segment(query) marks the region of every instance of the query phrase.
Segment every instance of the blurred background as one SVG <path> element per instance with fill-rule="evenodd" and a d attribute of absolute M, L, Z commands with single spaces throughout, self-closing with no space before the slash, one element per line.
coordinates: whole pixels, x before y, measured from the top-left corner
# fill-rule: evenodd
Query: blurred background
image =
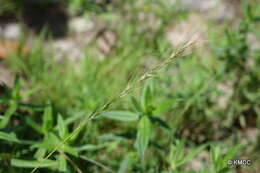
<path fill-rule="evenodd" d="M 38 167 L 37 172 L 111 172 L 126 173 L 130 172 L 151 173 L 194 172 L 225 173 L 229 172 L 248 173 L 259 173 L 260 157 L 260 67 L 260 2 L 256 0 L 119 0 L 0 0 L 0 172 L 29 172 Z M 198 46 L 187 48 L 188 54 L 159 70 L 153 78 L 139 83 L 135 90 L 124 97 L 113 100 L 128 84 L 139 79 L 143 74 L 164 61 L 175 51 L 189 41 L 195 41 Z M 229 159 L 250 159 L 253 163 L 249 166 L 236 166 L 227 164 Z M 91 119 L 74 135 L 73 131 L 95 111 L 102 112 L 98 118 Z M 72 138 L 44 161 L 40 161 L 68 136 L 73 134 Z M 113 103 L 103 110 L 102 106 L 112 99 Z"/>

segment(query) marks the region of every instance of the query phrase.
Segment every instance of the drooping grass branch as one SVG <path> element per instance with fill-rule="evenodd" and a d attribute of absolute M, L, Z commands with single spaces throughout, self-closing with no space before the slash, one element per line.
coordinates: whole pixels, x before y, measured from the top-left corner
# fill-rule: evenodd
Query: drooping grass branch
<path fill-rule="evenodd" d="M 39 165 L 32 170 L 31 173 L 34 173 L 41 165 L 41 164 L 54 154 L 56 151 L 60 151 L 60 148 L 67 142 L 71 139 L 81 131 L 83 127 L 85 127 L 89 121 L 95 118 L 104 111 L 113 103 L 117 100 L 128 95 L 134 90 L 138 87 L 139 84 L 149 79 L 154 77 L 159 71 L 168 65 L 172 63 L 177 59 L 187 55 L 187 51 L 188 47 L 189 49 L 193 47 L 198 43 L 196 42 L 189 42 L 183 46 L 179 48 L 170 55 L 170 57 L 165 60 L 161 63 L 156 65 L 152 68 L 147 70 L 140 78 L 127 85 L 122 91 L 103 105 L 100 110 L 94 110 L 92 114 L 88 116 L 82 121 L 80 123 L 74 131 L 69 135 L 59 144 L 46 156 L 39 162 Z"/>

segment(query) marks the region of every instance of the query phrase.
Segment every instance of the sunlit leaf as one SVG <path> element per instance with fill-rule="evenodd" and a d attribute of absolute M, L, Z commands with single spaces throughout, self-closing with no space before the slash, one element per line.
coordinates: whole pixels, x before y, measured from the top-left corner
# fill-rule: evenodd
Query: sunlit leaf
<path fill-rule="evenodd" d="M 67 170 L 67 163 L 66 159 L 63 155 L 59 155 L 58 159 L 59 171 L 64 172 L 68 171 Z"/>
<path fill-rule="evenodd" d="M 43 131 L 44 129 L 45 133 L 48 133 L 51 128 L 52 128 L 53 124 L 53 117 L 52 110 L 51 106 L 49 106 L 45 108 L 43 118 Z"/>
<path fill-rule="evenodd" d="M 68 133 L 67 126 L 66 126 L 64 121 L 61 115 L 59 113 L 58 118 L 58 131 L 59 135 L 61 138 L 61 139 L 65 138 L 65 137 L 67 134 Z"/>
<path fill-rule="evenodd" d="M 148 117 L 147 116 L 143 116 L 140 120 L 138 124 L 138 129 L 136 142 L 137 146 L 137 150 L 138 150 L 139 157 L 143 159 L 147 148 L 149 143 L 149 141 L 151 134 L 151 123 Z"/>
<path fill-rule="evenodd" d="M 18 142 L 19 144 L 20 141 L 20 139 L 19 141 L 14 133 L 5 133 L 0 131 L 0 139 L 7 141 L 14 142 Z"/>
<path fill-rule="evenodd" d="M 140 116 L 136 113 L 125 111 L 110 111 L 108 112 L 104 112 L 100 114 L 100 117 L 104 117 L 110 119 L 120 121 L 126 121 L 124 122 L 133 121 L 137 121 L 139 117 Z"/>
<path fill-rule="evenodd" d="M 12 159 L 11 161 L 11 165 L 15 167 L 29 168 L 42 167 L 40 168 L 47 167 L 57 167 L 58 163 L 56 161 L 48 160 L 41 161 L 31 160 L 24 160 L 16 159 Z"/>

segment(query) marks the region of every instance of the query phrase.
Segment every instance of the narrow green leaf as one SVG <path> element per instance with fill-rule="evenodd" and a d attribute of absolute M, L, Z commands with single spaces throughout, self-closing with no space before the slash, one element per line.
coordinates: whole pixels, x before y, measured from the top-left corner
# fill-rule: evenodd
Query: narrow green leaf
<path fill-rule="evenodd" d="M 17 101 L 19 101 L 20 98 L 19 93 L 20 95 L 21 85 L 20 77 L 16 74 L 14 82 L 14 87 L 12 91 L 12 98 Z"/>
<path fill-rule="evenodd" d="M 52 128 L 53 122 L 52 110 L 51 106 L 49 106 L 45 108 L 43 118 L 43 129 L 45 133 L 48 133 L 51 128 Z"/>
<path fill-rule="evenodd" d="M 219 170 L 222 163 L 222 158 L 220 156 L 220 148 L 217 146 L 211 145 L 210 152 L 210 156 L 213 166 L 215 172 L 217 172 Z"/>
<path fill-rule="evenodd" d="M 142 109 L 140 103 L 133 97 L 131 97 L 131 101 L 136 112 L 142 112 Z"/>
<path fill-rule="evenodd" d="M 59 113 L 58 118 L 58 132 L 61 139 L 65 138 L 65 137 L 68 133 L 67 126 L 66 126 L 64 121 L 61 115 Z"/>
<path fill-rule="evenodd" d="M 63 155 L 59 155 L 58 159 L 59 171 L 64 172 L 68 171 L 67 170 L 67 163 L 66 159 Z"/>
<path fill-rule="evenodd" d="M 219 156 L 219 148 L 213 145 L 211 145 L 210 152 L 210 157 L 214 165 L 216 163 Z"/>
<path fill-rule="evenodd" d="M 137 121 L 139 117 L 140 116 L 136 113 L 125 111 L 111 111 L 107 112 L 104 112 L 99 115 L 102 117 L 103 117 L 119 121 L 127 121 L 125 122 L 132 121 Z"/>
<path fill-rule="evenodd" d="M 151 133 L 151 123 L 148 117 L 147 116 L 143 116 L 139 122 L 138 125 L 137 139 L 136 140 L 137 148 L 139 156 L 139 157 L 143 159 L 147 148 L 148 146 Z"/>
<path fill-rule="evenodd" d="M 150 119 L 153 123 L 158 123 L 159 125 L 167 130 L 171 130 L 170 126 L 167 124 L 168 123 L 158 117 L 151 116 Z"/>
<path fill-rule="evenodd" d="M 35 152 L 34 157 L 34 158 L 39 159 L 37 160 L 44 158 L 45 155 L 47 151 L 45 148 L 40 148 Z"/>
<path fill-rule="evenodd" d="M 146 84 L 146 85 L 142 91 L 142 105 L 143 109 L 147 111 L 149 107 L 150 106 L 151 106 L 153 95 L 152 97 L 152 92 L 149 84 Z"/>
<path fill-rule="evenodd" d="M 23 92 L 25 93 L 21 93 L 21 98 L 28 98 L 29 97 L 33 94 L 39 91 L 40 89 L 39 88 L 35 88 L 30 90 Z"/>
<path fill-rule="evenodd" d="M 198 154 L 206 147 L 207 147 L 208 144 L 204 144 L 206 145 L 203 145 L 197 148 L 191 150 L 189 154 L 184 155 L 184 157 L 180 160 L 182 161 L 179 161 L 176 165 L 176 167 L 178 167 L 188 162 Z"/>
<path fill-rule="evenodd" d="M 0 122 L 0 129 L 6 127 L 10 120 L 12 115 L 14 114 L 17 108 L 17 103 L 13 101 L 10 103 L 10 106 L 6 112 L 5 113 L 3 118 Z"/>
<path fill-rule="evenodd" d="M 20 139 L 19 141 L 14 133 L 9 133 L 1 132 L 0 130 L 0 139 L 2 139 L 6 141 L 14 142 L 18 142 L 19 144 L 20 141 Z"/>
<path fill-rule="evenodd" d="M 38 167 L 38 166 L 42 168 L 45 167 L 57 167 L 57 165 L 58 165 L 56 161 L 51 160 L 47 160 L 40 162 L 42 161 L 30 160 L 25 160 L 15 159 L 11 159 L 11 165 L 15 167 L 29 168 L 33 168 Z"/>

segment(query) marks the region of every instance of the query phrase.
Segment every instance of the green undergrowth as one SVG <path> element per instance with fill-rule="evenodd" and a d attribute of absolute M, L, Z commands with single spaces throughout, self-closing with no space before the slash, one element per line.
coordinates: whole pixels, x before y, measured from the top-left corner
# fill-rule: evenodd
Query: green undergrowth
<path fill-rule="evenodd" d="M 103 19 L 106 14 L 108 22 L 116 17 L 120 21 L 117 26 L 110 26 L 117 35 L 118 40 L 110 53 L 102 61 L 94 51 L 95 44 L 87 46 L 80 62 L 72 62 L 65 58 L 61 61 L 55 58 L 57 54 L 50 47 L 47 52 L 43 47 L 46 36 L 44 32 L 34 40 L 28 54 L 24 54 L 20 51 L 11 53 L 4 63 L 16 76 L 12 86 L 0 86 L 0 172 L 10 173 L 15 172 L 64 172 L 68 173 L 85 172 L 111 172 L 126 173 L 130 172 L 151 173 L 194 173 L 232 173 L 238 170 L 257 172 L 260 160 L 259 155 L 260 140 L 256 133 L 251 139 L 245 138 L 246 134 L 259 130 L 260 124 L 259 93 L 259 73 L 260 53 L 248 39 L 248 35 L 257 37 L 259 28 L 259 5 L 245 3 L 242 7 L 243 18 L 235 20 L 236 25 L 231 27 L 226 23 L 217 31 L 209 30 L 207 34 L 211 40 L 202 48 L 188 48 L 189 55 L 179 57 L 171 63 L 167 63 L 157 70 L 154 76 L 149 76 L 147 80 L 140 80 L 147 72 L 170 58 L 172 53 L 178 51 L 178 47 L 172 47 L 165 39 L 165 34 L 173 16 L 177 16 L 176 23 L 186 19 L 190 13 L 169 5 L 162 0 L 157 3 L 141 3 L 118 2 L 110 6 L 104 14 L 92 14 Z M 161 19 L 161 24 L 159 28 L 152 28 L 135 19 L 144 11 L 148 12 Z M 227 165 L 229 159 L 251 159 L 253 164 L 241 168 Z M 130 93 L 124 94 L 128 85 L 135 83 Z M 21 48 L 26 41 L 25 35 L 20 42 Z M 104 107 L 109 100 L 113 102 Z M 111 13 L 110 8 L 116 10 Z"/>

